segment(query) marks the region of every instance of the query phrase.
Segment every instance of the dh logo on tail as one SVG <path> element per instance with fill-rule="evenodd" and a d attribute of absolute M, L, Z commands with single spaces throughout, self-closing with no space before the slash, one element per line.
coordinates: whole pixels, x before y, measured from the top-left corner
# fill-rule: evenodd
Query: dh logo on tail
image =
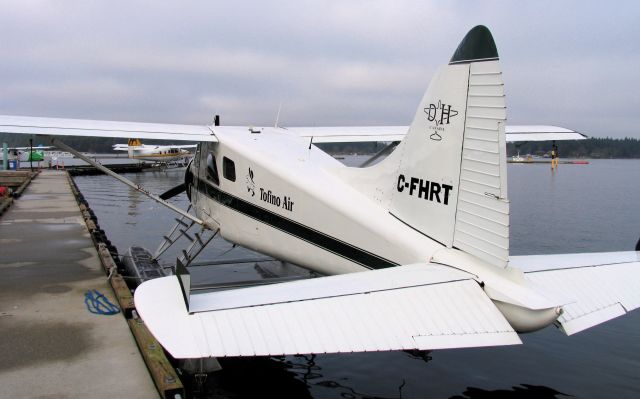
<path fill-rule="evenodd" d="M 439 125 L 447 125 L 450 123 L 450 119 L 458 115 L 458 111 L 454 109 L 453 110 L 451 105 L 443 104 L 440 99 L 437 104 L 437 105 L 433 103 L 429 104 L 429 107 L 423 108 L 429 122 L 435 122 L 435 127 L 431 126 L 430 129 L 434 130 L 430 137 L 431 140 L 440 141 L 443 137 L 438 133 L 445 130 Z"/>

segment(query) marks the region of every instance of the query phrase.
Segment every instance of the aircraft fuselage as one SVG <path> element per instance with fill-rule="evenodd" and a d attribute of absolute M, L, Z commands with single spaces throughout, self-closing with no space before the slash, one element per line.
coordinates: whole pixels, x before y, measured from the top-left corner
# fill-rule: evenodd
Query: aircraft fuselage
<path fill-rule="evenodd" d="M 163 162 L 167 162 L 190 155 L 190 152 L 182 149 L 165 146 L 150 146 L 140 145 L 142 146 L 129 147 L 129 158 L 148 161 Z"/>
<path fill-rule="evenodd" d="M 368 195 L 351 184 L 359 168 L 349 168 L 304 140 L 290 135 L 278 128 L 263 128 L 260 133 L 251 133 L 251 129 L 225 127 L 218 135 L 219 143 L 201 143 L 190 166 L 192 181 L 189 187 L 191 200 L 197 215 L 212 229 L 220 228 L 220 233 L 226 240 L 291 263 L 328 275 L 341 274 L 418 263 L 441 263 L 469 273 L 478 281 L 511 323 L 521 332 L 534 331 L 551 323 L 558 315 L 556 305 L 529 286 L 515 269 L 497 267 L 456 249 L 444 246 L 395 217 L 384 205 L 389 196 L 409 194 L 398 191 L 396 175 L 389 188 L 373 188 L 379 195 Z M 440 195 L 440 205 L 446 206 L 446 188 Z M 414 195 L 419 196 L 419 187 L 414 189 Z"/>
<path fill-rule="evenodd" d="M 399 221 L 373 200 L 351 186 L 335 173 L 347 167 L 306 141 L 290 135 L 280 129 L 266 128 L 259 133 L 252 133 L 247 128 L 239 128 L 230 135 L 227 128 L 219 143 L 202 143 L 190 168 L 195 177 L 191 195 L 198 217 L 208 221 L 212 226 L 220 226 L 221 235 L 227 240 L 325 274 L 338 274 L 428 261 L 432 254 L 443 246 Z"/>

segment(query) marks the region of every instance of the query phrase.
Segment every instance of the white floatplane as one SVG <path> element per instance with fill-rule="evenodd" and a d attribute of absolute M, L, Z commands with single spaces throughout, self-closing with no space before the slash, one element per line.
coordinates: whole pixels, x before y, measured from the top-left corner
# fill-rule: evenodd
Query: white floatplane
<path fill-rule="evenodd" d="M 47 146 L 37 145 L 39 146 L 25 147 L 8 147 L 9 154 L 21 162 L 25 162 L 34 161 L 32 162 L 45 161 L 47 153 L 45 150 L 51 149 L 51 146 Z"/>
<path fill-rule="evenodd" d="M 142 144 L 141 140 L 136 138 L 132 139 L 130 138 L 127 144 L 114 144 L 112 148 L 116 151 L 126 151 L 129 158 L 139 160 L 159 162 L 169 162 L 185 158 L 191 156 L 192 154 L 189 150 L 193 149 L 194 151 L 197 146 L 196 144 L 186 145 L 150 145 Z"/>
<path fill-rule="evenodd" d="M 67 158 L 73 158 L 72 154 L 67 152 L 59 151 L 50 146 L 37 145 L 32 147 L 8 147 L 8 152 L 9 158 L 16 159 L 20 162 L 58 162 L 59 160 L 63 160 Z M 0 159 L 2 159 L 2 155 L 0 152 Z"/>
<path fill-rule="evenodd" d="M 145 282 L 134 292 L 137 310 L 155 337 L 176 358 L 189 358 L 450 348 L 521 344 L 518 333 L 531 332 L 553 324 L 570 335 L 626 313 L 640 305 L 640 251 L 509 257 L 509 210 L 506 141 L 580 139 L 584 136 L 566 129 L 544 126 L 506 126 L 506 109 L 502 75 L 495 44 L 488 29 L 478 25 L 467 34 L 448 63 L 437 71 L 409 127 L 359 127 L 299 128 L 173 125 L 0 116 L 0 132 L 127 137 L 196 141 L 201 143 L 185 175 L 185 183 L 162 195 L 164 199 L 186 190 L 196 215 L 177 209 L 152 193 L 148 195 L 231 242 L 319 272 L 325 277 L 268 285 L 201 293 L 190 292 L 189 276 L 178 263 L 178 274 Z M 347 167 L 313 145 L 319 142 L 383 141 L 400 143 L 375 165 L 361 168 Z M 52 144 L 68 149 L 54 137 Z"/>

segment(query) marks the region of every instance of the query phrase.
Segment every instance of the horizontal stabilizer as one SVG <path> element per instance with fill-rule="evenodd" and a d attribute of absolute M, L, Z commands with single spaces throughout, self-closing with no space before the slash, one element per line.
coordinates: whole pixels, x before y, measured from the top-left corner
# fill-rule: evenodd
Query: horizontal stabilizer
<path fill-rule="evenodd" d="M 416 264 L 385 269 L 256 287 L 202 294 L 191 294 L 190 301 L 193 314 L 188 311 L 176 276 L 155 279 L 142 284 L 135 293 L 136 308 L 149 329 L 170 354 L 176 358 L 239 356 L 265 356 L 312 353 L 328 353 L 469 347 L 520 344 L 520 339 L 478 284 L 470 275 L 445 266 L 426 264 Z"/>
<path fill-rule="evenodd" d="M 122 138 L 137 137 L 143 139 L 154 139 L 188 141 L 201 141 L 214 142 L 218 141 L 210 128 L 206 126 L 151 123 L 107 121 L 72 119 L 28 117 L 24 116 L 8 116 L 0 115 L 0 132 L 7 133 L 15 133 L 49 135 Z"/>
<path fill-rule="evenodd" d="M 564 313 L 557 319 L 561 328 L 567 335 L 571 335 L 624 314 L 640 306 L 640 252 L 625 252 L 595 253 L 527 256 L 510 257 L 510 265 L 522 269 L 527 279 L 574 300 L 575 301 L 563 306 Z"/>

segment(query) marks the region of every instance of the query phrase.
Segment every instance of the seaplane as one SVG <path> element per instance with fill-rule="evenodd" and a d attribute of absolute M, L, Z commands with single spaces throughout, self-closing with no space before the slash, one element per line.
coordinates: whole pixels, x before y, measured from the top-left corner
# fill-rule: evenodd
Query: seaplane
<path fill-rule="evenodd" d="M 624 314 L 640 306 L 640 247 L 626 252 L 509 256 L 510 202 L 507 187 L 506 141 L 581 139 L 583 135 L 568 129 L 546 126 L 507 126 L 504 85 L 497 49 L 490 31 L 482 25 L 469 30 L 448 63 L 438 70 L 427 89 L 409 126 L 365 127 L 280 127 L 180 125 L 0 116 L 0 132 L 49 135 L 52 145 L 73 152 L 57 135 L 124 137 L 194 141 L 200 143 L 180 185 L 157 197 L 120 176 L 114 176 L 172 209 L 202 231 L 214 232 L 233 243 L 318 272 L 319 278 L 201 292 L 193 291 L 187 267 L 177 261 L 175 274 L 143 282 L 135 291 L 135 305 L 140 316 L 164 348 L 176 359 L 404 350 L 424 350 L 521 344 L 520 335 L 554 325 L 569 336 Z M 364 167 L 347 167 L 316 146 L 317 142 L 391 142 Z M 165 200 L 186 191 L 192 211 L 181 210 Z"/>
<path fill-rule="evenodd" d="M 37 162 L 44 161 L 46 156 L 45 150 L 48 150 L 54 147 L 46 146 L 38 145 L 39 146 L 27 147 L 9 147 L 8 150 L 10 155 L 12 155 L 21 162 L 30 162 L 28 161 Z"/>
<path fill-rule="evenodd" d="M 30 147 L 8 147 L 8 153 L 9 157 L 12 157 L 20 162 L 38 162 L 38 166 L 42 162 L 54 162 L 57 164 L 59 160 L 63 160 L 66 158 L 73 158 L 73 155 L 70 153 L 56 150 L 53 146 L 44 146 L 40 144 L 39 145 Z"/>
<path fill-rule="evenodd" d="M 165 163 L 190 157 L 192 154 L 189 150 L 195 150 L 198 144 L 180 145 L 154 145 L 142 144 L 141 140 L 137 138 L 129 138 L 127 144 L 114 144 L 112 148 L 115 151 L 125 151 L 128 153 L 128 157 L 132 159 Z"/>

